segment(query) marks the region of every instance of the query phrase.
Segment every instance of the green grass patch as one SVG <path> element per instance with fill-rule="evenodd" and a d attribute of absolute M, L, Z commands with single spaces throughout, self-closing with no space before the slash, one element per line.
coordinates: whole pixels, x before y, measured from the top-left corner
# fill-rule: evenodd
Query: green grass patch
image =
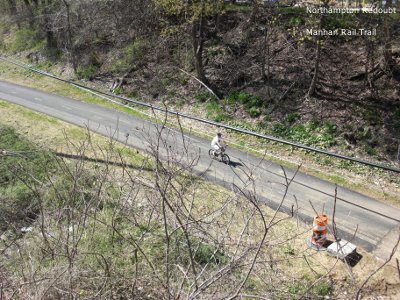
<path fill-rule="evenodd" d="M 279 137 L 310 146 L 314 146 L 322 148 L 327 148 L 336 144 L 337 132 L 337 126 L 331 122 L 327 122 L 321 123 L 316 120 L 312 120 L 304 124 L 299 123 L 293 124 L 296 120 L 296 116 L 290 115 L 288 120 L 289 126 L 283 123 L 277 122 L 273 123 L 272 128 L 272 134 Z"/>
<path fill-rule="evenodd" d="M 226 96 L 223 100 L 224 105 L 228 110 L 233 112 L 240 106 L 244 108 L 244 109 L 251 118 L 259 117 L 262 113 L 263 107 L 263 102 L 261 98 L 257 96 L 244 92 L 233 91 Z"/>
<path fill-rule="evenodd" d="M 211 101 L 208 101 L 205 107 L 206 113 L 206 118 L 212 120 L 216 122 L 222 122 L 230 120 L 231 118 L 228 114 L 224 112 L 223 108 L 221 106 L 218 102 L 214 100 L 209 100 Z"/>
<path fill-rule="evenodd" d="M 236 4 L 228 3 L 224 6 L 224 10 L 228 12 L 250 12 L 251 10 L 251 6 L 247 5 Z"/>
<path fill-rule="evenodd" d="M 28 118 L 34 121 L 41 122 L 46 122 L 51 124 L 55 124 L 59 122 L 57 119 L 53 118 L 43 114 L 30 110 L 22 110 L 20 111 L 23 116 Z"/>
<path fill-rule="evenodd" d="M 0 107 L 4 108 L 8 108 L 12 106 L 11 105 L 9 102 L 3 101 L 0 100 Z"/>
<path fill-rule="evenodd" d="M 78 66 L 77 71 L 77 76 L 79 79 L 92 80 L 94 76 L 97 72 L 99 68 L 99 67 L 94 65 L 88 64 L 90 65 L 82 66 Z"/>
<path fill-rule="evenodd" d="M 137 39 L 130 43 L 125 46 L 122 51 L 119 58 L 114 62 L 110 69 L 111 72 L 120 73 L 126 72 L 130 67 L 131 69 L 132 64 L 138 62 L 142 60 L 144 55 L 145 50 L 145 46 L 144 41 Z"/>
<path fill-rule="evenodd" d="M 201 92 L 199 93 L 195 96 L 196 100 L 202 103 L 209 101 L 211 101 L 214 97 L 208 92 Z"/>
<path fill-rule="evenodd" d="M 65 132 L 68 137 L 69 138 L 73 140 L 83 140 L 87 137 L 88 133 L 88 132 L 83 130 L 83 129 L 75 127 L 72 127 L 67 129 L 66 128 Z"/>
<path fill-rule="evenodd" d="M 36 183 L 45 180 L 46 174 L 51 174 L 54 169 L 54 157 L 48 152 L 40 149 L 35 145 L 19 135 L 16 132 L 13 128 L 2 125 L 0 125 L 0 149 L 6 151 L 6 154 L 0 156 L 0 228 L 4 229 L 15 226 L 21 226 L 28 223 L 35 218 L 35 214 L 38 208 L 38 199 L 36 190 L 32 188 Z"/>
<path fill-rule="evenodd" d="M 8 45 L 9 50 L 13 53 L 22 52 L 20 51 L 29 50 L 33 50 L 42 48 L 44 45 L 44 40 L 39 37 L 37 33 L 33 30 L 28 28 L 21 28 L 14 33 L 14 37 L 10 45 Z"/>
<path fill-rule="evenodd" d="M 44 168 L 49 158 L 49 153 L 39 148 L 35 145 L 19 135 L 13 128 L 4 125 L 0 125 L 0 149 L 6 150 L 9 155 L 1 156 L 2 162 L 0 166 L 0 182 L 6 185 L 10 182 L 12 182 L 17 178 L 17 174 L 12 169 L 19 168 L 29 170 L 29 174 L 40 180 L 42 177 L 44 172 Z"/>

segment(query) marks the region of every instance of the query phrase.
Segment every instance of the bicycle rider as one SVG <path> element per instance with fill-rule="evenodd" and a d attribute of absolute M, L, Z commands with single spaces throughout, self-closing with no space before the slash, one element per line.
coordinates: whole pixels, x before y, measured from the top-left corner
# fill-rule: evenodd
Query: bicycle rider
<path fill-rule="evenodd" d="M 218 132 L 216 136 L 215 136 L 211 142 L 211 147 L 214 151 L 214 155 L 217 156 L 220 154 L 220 151 L 222 147 L 222 145 L 220 144 L 222 140 L 222 134 Z"/>

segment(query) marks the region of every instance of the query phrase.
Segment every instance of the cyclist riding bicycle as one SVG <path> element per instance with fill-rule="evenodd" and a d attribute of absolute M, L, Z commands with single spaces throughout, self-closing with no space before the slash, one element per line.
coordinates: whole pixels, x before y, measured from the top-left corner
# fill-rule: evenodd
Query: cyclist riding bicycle
<path fill-rule="evenodd" d="M 222 140 L 222 135 L 221 133 L 217 133 L 217 134 L 213 139 L 211 142 L 211 147 L 214 151 L 214 155 L 217 156 L 218 156 L 222 147 L 222 145 L 220 144 Z"/>
<path fill-rule="evenodd" d="M 230 165 L 230 156 L 225 153 L 226 147 L 226 145 L 222 145 L 221 143 L 222 139 L 222 135 L 221 133 L 217 133 L 217 134 L 213 139 L 211 143 L 211 150 L 210 148 L 208 152 L 209 156 L 213 159 L 216 159 L 228 165 Z"/>

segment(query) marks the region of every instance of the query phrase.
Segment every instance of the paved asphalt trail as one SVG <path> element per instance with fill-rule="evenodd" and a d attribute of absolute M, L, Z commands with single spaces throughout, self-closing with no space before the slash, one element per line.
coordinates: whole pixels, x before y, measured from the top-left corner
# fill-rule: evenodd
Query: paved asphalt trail
<path fill-rule="evenodd" d="M 46 93 L 6 82 L 0 81 L 0 99 L 8 101 L 82 127 L 87 127 L 91 130 L 107 136 L 113 134 L 115 138 L 140 150 L 146 150 L 148 146 L 147 139 L 156 137 L 156 125 L 152 122 L 141 119 L 134 116 L 99 106 L 78 101 Z M 272 208 L 277 208 L 285 191 L 285 178 L 281 166 L 268 161 L 263 161 L 259 158 L 244 152 L 233 149 L 227 149 L 232 161 L 230 167 L 216 161 L 211 161 L 208 155 L 210 141 L 193 136 L 185 134 L 185 141 L 189 143 L 192 155 L 200 155 L 199 161 L 196 167 L 196 172 L 203 174 L 210 180 L 229 188 L 233 188 L 232 182 L 242 187 L 241 180 L 246 180 L 246 172 L 252 171 L 255 181 L 259 198 Z M 395 241 L 383 238 L 392 235 L 400 227 L 400 210 L 368 197 L 338 186 L 336 214 L 335 218 L 339 232 L 339 237 L 351 239 L 357 229 L 356 235 L 352 242 L 368 251 L 373 252 L 376 248 L 386 244 L 388 250 Z M 295 197 L 298 202 L 298 215 L 303 221 L 310 222 L 314 214 L 310 201 L 319 213 L 324 208 L 328 215 L 328 220 L 331 221 L 335 188 L 333 184 L 305 174 L 298 173 L 290 187 L 281 209 L 288 212 L 297 207 Z M 172 155 L 183 151 L 183 142 L 181 134 L 173 129 L 168 128 L 163 130 L 164 136 L 168 138 L 168 144 L 163 155 Z M 285 167 L 286 175 L 290 178 L 295 171 Z M 129 133 L 128 140 L 125 136 Z"/>

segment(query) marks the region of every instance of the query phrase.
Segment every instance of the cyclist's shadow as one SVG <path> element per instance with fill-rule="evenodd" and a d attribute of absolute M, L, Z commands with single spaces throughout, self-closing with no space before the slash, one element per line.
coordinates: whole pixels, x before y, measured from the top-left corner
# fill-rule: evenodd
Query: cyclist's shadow
<path fill-rule="evenodd" d="M 243 164 L 239 162 L 236 162 L 231 160 L 228 165 L 235 168 L 238 167 L 243 166 Z"/>

